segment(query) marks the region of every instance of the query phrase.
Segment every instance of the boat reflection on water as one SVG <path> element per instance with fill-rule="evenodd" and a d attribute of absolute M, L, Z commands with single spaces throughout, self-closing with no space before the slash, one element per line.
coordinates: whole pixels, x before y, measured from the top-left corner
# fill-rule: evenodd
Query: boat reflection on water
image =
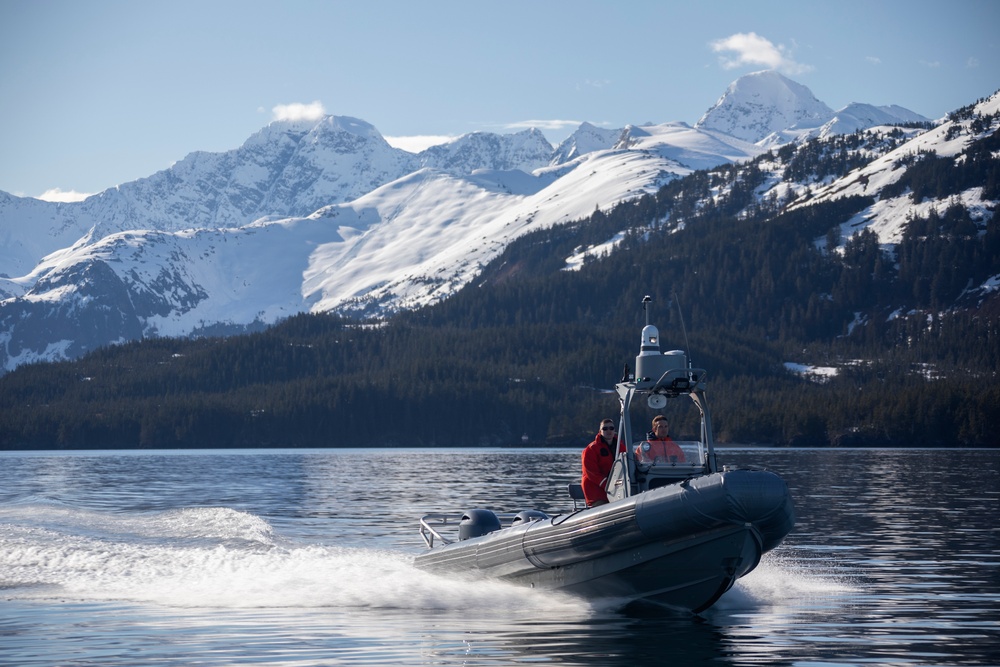
<path fill-rule="evenodd" d="M 535 588 L 558 590 L 591 599 L 613 600 L 633 608 L 655 605 L 698 613 L 710 607 L 740 578 L 757 567 L 762 554 L 778 546 L 794 525 L 794 510 L 786 483 L 772 471 L 720 467 L 715 451 L 710 414 L 705 393 L 707 370 L 691 367 L 684 351 L 660 352 L 658 329 L 649 322 L 649 297 L 645 298 L 646 321 L 634 367 L 615 387 L 620 402 L 619 437 L 623 445 L 604 484 L 610 503 L 586 509 L 576 504 L 583 497 L 577 485 L 569 485 L 575 511 L 551 517 L 536 509 L 504 514 L 481 508 L 458 513 L 432 513 L 421 518 L 420 532 L 429 549 L 413 561 L 421 569 L 503 579 Z M 632 422 L 651 411 L 661 411 L 676 399 L 689 399 L 698 411 L 698 438 L 678 442 L 684 456 L 651 461 L 639 455 L 650 446 Z"/>
<path fill-rule="evenodd" d="M 613 615 L 591 620 L 585 624 L 571 623 L 564 625 L 526 620 L 522 625 L 508 625 L 499 631 L 497 627 L 466 630 L 460 650 L 451 642 L 424 638 L 429 643 L 420 648 L 423 658 L 434 658 L 447 665 L 459 653 L 473 664 L 508 664 L 536 661 L 552 664 L 595 665 L 659 665 L 668 659 L 673 664 L 683 665 L 716 663 L 736 651 L 723 629 L 706 622 L 691 622 L 689 617 L 674 614 L 668 616 L 663 614 L 645 617 Z M 488 655 L 491 662 L 473 662 Z M 669 647 L 665 647 L 664 638 L 669 636 Z M 467 619 L 462 622 L 467 627 L 470 623 Z"/>

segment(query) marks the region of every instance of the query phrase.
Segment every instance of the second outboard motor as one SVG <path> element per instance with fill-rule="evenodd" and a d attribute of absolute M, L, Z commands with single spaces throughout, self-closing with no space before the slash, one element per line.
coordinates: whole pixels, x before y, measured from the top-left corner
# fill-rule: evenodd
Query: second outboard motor
<path fill-rule="evenodd" d="M 517 513 L 512 521 L 512 526 L 516 526 L 521 524 L 548 519 L 548 515 L 541 511 L 537 510 L 525 510 Z"/>
<path fill-rule="evenodd" d="M 482 536 L 500 529 L 501 525 L 499 520 L 495 513 L 490 510 L 484 509 L 474 509 L 466 511 L 463 515 L 459 524 L 459 540 L 465 540 L 471 538 Z"/>

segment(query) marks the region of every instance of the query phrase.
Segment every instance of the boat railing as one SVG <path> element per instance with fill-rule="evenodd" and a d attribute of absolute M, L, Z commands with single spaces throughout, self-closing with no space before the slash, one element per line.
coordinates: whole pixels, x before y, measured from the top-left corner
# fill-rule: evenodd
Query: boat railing
<path fill-rule="evenodd" d="M 432 513 L 422 516 L 420 520 L 420 534 L 428 548 L 433 548 L 436 540 L 445 546 L 459 540 L 480 536 L 486 533 L 520 524 L 524 524 L 543 519 L 550 518 L 545 513 L 534 510 L 525 510 L 518 512 L 494 512 L 490 510 L 477 509 L 464 512 Z M 442 534 L 444 530 L 456 534 L 448 536 Z"/>
<path fill-rule="evenodd" d="M 450 544 L 453 540 L 446 537 L 440 533 L 438 529 L 451 523 L 456 527 L 463 517 L 463 513 L 432 513 L 423 516 L 420 520 L 420 534 L 428 548 L 433 548 L 435 539 L 439 540 L 443 544 Z"/>

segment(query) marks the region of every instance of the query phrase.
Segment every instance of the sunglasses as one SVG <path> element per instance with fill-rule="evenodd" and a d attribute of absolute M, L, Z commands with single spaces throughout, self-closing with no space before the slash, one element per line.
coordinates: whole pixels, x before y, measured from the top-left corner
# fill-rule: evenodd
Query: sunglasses
<path fill-rule="evenodd" d="M 606 426 L 601 428 L 602 431 L 617 431 L 616 427 L 612 426 Z"/>

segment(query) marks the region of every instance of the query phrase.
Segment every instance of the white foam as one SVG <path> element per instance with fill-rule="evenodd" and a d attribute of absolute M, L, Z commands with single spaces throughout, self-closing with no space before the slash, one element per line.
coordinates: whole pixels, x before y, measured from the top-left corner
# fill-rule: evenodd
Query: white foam
<path fill-rule="evenodd" d="M 53 532 L 108 537 L 115 539 L 137 538 L 222 539 L 236 539 L 273 544 L 273 529 L 266 521 L 254 515 L 227 508 L 192 508 L 162 512 L 117 514 L 78 509 L 53 501 L 45 501 L 0 507 L 0 519 L 24 527 L 30 526 L 49 530 Z"/>
<path fill-rule="evenodd" d="M 815 598 L 837 597 L 858 592 L 858 588 L 850 583 L 849 577 L 810 565 L 805 565 L 801 560 L 778 551 L 767 554 L 753 572 L 738 580 L 734 587 L 721 598 L 713 608 L 720 611 L 729 611 L 773 605 L 783 605 L 796 600 Z"/>
<path fill-rule="evenodd" d="M 396 609 L 431 609 L 520 610 L 525 608 L 580 607 L 579 602 L 567 597 L 536 594 L 529 589 L 496 582 L 464 582 L 415 570 L 406 554 L 370 550 L 313 546 L 291 549 L 276 547 L 259 552 L 219 545 L 211 548 L 118 544 L 86 539 L 68 539 L 47 545 L 0 542 L 4 554 L 0 562 L 6 584 L 31 584 L 6 590 L 7 596 L 109 601 L 137 601 L 184 607 L 254 608 L 259 607 L 344 607 Z"/>
<path fill-rule="evenodd" d="M 577 614 L 587 614 L 587 607 L 577 598 L 534 591 L 507 583 L 484 581 L 470 582 L 423 572 L 413 567 L 411 554 L 365 549 L 316 545 L 294 546 L 276 544 L 270 524 L 257 516 L 226 509 L 191 509 L 141 516 L 86 512 L 55 506 L 20 508 L 18 521 L 7 522 L 0 511 L 0 582 L 8 599 L 44 599 L 141 602 L 179 607 L 210 608 L 302 608 L 331 607 L 466 610 L 503 613 L 530 610 Z"/>

